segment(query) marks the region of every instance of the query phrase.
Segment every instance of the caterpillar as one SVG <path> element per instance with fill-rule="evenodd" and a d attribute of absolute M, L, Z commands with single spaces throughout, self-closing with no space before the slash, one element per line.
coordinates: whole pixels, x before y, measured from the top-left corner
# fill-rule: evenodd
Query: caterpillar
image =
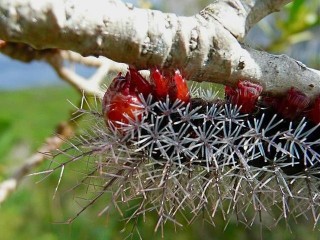
<path fill-rule="evenodd" d="M 239 221 L 251 224 L 257 220 L 263 222 L 262 216 L 270 215 L 275 223 L 281 219 L 304 217 L 313 219 L 317 225 L 320 214 L 319 182 L 320 174 L 320 96 L 312 101 L 307 96 L 295 89 L 289 89 L 286 95 L 278 97 L 262 95 L 262 86 L 247 80 L 239 80 L 235 87 L 225 87 L 225 98 L 208 97 L 206 91 L 199 89 L 189 89 L 186 80 L 179 71 L 161 70 L 157 68 L 150 69 L 150 80 L 146 79 L 134 67 L 130 67 L 124 77 L 120 72 L 111 82 L 101 102 L 101 112 L 78 110 L 94 118 L 87 133 L 78 138 L 71 144 L 71 148 L 80 154 L 74 154 L 70 161 L 62 163 L 55 168 L 74 163 L 77 168 L 80 161 L 84 159 L 87 174 L 82 181 L 93 187 L 97 193 L 84 209 L 93 204 L 107 192 L 111 193 L 111 199 L 107 204 L 102 213 L 114 205 L 117 209 L 126 208 L 131 201 L 134 205 L 127 217 L 129 220 L 143 218 L 147 212 L 156 212 L 159 218 L 154 230 L 162 229 L 168 221 L 181 226 L 179 212 L 190 224 L 195 218 L 204 217 L 214 224 L 216 212 L 220 212 L 226 221 L 230 215 L 235 214 Z"/>
<path fill-rule="evenodd" d="M 129 135 L 127 143 L 135 146 L 137 152 L 142 151 L 148 156 L 161 161 L 176 161 L 180 164 L 187 162 L 204 165 L 208 168 L 225 164 L 262 167 L 277 166 L 287 175 L 308 173 L 318 176 L 318 164 L 320 160 L 319 130 L 316 119 L 320 114 L 317 101 L 308 112 L 309 118 L 301 117 L 303 112 L 308 108 L 310 101 L 306 95 L 292 88 L 288 90 L 287 95 L 281 98 L 266 97 L 258 100 L 263 89 L 260 85 L 247 81 L 239 81 L 235 88 L 227 86 L 225 90 L 226 100 L 207 101 L 197 98 L 191 98 L 186 82 L 178 71 L 164 76 L 158 69 L 151 69 L 151 84 L 145 79 L 133 68 L 129 68 L 128 73 L 123 78 L 120 73 L 113 81 L 105 94 L 103 102 L 103 113 L 108 127 L 114 126 L 119 130 Z M 231 143 L 234 149 L 229 149 Z"/>

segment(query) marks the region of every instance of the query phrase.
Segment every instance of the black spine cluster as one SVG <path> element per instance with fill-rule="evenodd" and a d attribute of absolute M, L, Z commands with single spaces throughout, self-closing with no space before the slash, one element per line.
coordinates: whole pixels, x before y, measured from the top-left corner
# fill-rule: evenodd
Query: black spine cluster
<path fill-rule="evenodd" d="M 263 222 L 262 215 L 271 215 L 275 221 L 292 217 L 312 217 L 316 225 L 320 215 L 319 167 L 320 157 L 320 128 L 304 119 L 298 119 L 294 122 L 282 118 L 275 114 L 273 110 L 259 106 L 253 114 L 242 114 L 239 107 L 219 99 L 204 100 L 197 95 L 188 105 L 179 101 L 171 102 L 168 97 L 166 101 L 154 101 L 151 95 L 146 99 L 140 96 L 144 107 L 142 118 L 138 117 L 140 112 L 135 119 L 129 119 L 129 124 L 123 124 L 120 132 L 110 121 L 107 128 L 100 113 L 87 112 L 94 118 L 90 131 L 77 139 L 72 148 L 81 154 L 74 154 L 71 161 L 61 163 L 56 168 L 84 160 L 87 174 L 82 183 L 89 181 L 97 193 L 87 205 L 91 205 L 104 194 L 111 193 L 111 199 L 108 204 L 117 207 L 132 201 L 135 205 L 128 219 L 143 217 L 148 212 L 156 212 L 158 216 L 156 230 L 169 221 L 179 225 L 178 219 L 179 213 L 191 221 L 198 217 L 204 217 L 214 223 L 215 216 L 219 209 L 226 220 L 231 213 L 249 225 L 257 219 Z"/>
<path fill-rule="evenodd" d="M 144 115 L 143 120 L 139 122 L 140 127 L 129 131 L 132 137 L 128 142 L 137 147 L 136 151 L 140 151 L 152 159 L 159 161 L 166 161 L 205 166 L 210 172 L 210 168 L 218 166 L 230 166 L 241 165 L 246 168 L 254 167 L 267 169 L 276 167 L 285 175 L 302 175 L 306 174 L 317 176 L 319 171 L 320 153 L 320 127 L 303 118 L 292 121 L 282 118 L 274 113 L 274 109 L 261 106 L 252 114 L 241 114 L 240 108 L 224 101 L 218 100 L 206 101 L 200 98 L 193 98 L 190 103 L 186 104 L 179 101 L 173 103 L 169 101 L 148 103 L 147 111 Z"/>

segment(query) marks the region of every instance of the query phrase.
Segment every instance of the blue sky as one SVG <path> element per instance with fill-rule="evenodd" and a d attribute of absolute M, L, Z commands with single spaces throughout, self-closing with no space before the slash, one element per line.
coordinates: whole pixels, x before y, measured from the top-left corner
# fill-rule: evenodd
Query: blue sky
<path fill-rule="evenodd" d="M 54 72 L 49 65 L 39 62 L 35 61 L 30 63 L 25 63 L 13 60 L 3 55 L 0 55 L 0 64 L 1 68 L 0 73 L 0 90 L 6 90 L 11 89 L 24 88 L 36 85 L 58 84 L 62 82 Z"/>
<path fill-rule="evenodd" d="M 22 88 L 26 88 L 35 86 L 39 86 L 54 85 L 63 84 L 63 81 L 59 79 L 57 75 L 49 65 L 43 62 L 35 61 L 30 63 L 26 63 L 11 59 L 4 55 L 0 54 L 0 90 L 10 90 Z M 83 76 L 88 77 L 93 73 L 93 69 L 79 65 L 76 65 L 76 71 Z"/>

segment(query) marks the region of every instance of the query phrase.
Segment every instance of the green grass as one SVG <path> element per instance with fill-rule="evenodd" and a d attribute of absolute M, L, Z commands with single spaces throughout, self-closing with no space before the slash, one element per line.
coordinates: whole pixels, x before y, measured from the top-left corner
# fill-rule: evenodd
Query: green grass
<path fill-rule="evenodd" d="M 74 215 L 81 207 L 72 192 L 61 191 L 53 201 L 52 198 L 59 176 L 58 172 L 38 183 L 41 177 L 27 177 L 19 188 L 5 203 L 0 206 L 0 240 L 25 239 L 49 240 L 68 239 L 124 239 L 128 231 L 124 234 L 119 233 L 123 226 L 122 217 L 113 209 L 108 216 L 97 217 L 98 212 L 108 203 L 108 196 L 104 198 L 94 206 L 89 208 L 71 224 L 55 224 L 65 221 Z M 79 94 L 70 88 L 44 88 L 7 92 L 0 92 L 0 181 L 4 179 L 42 144 L 46 137 L 50 136 L 59 122 L 67 119 L 70 113 L 74 108 L 66 101 L 77 102 L 80 98 Z M 252 229 L 246 228 L 241 224 L 237 225 L 236 221 L 232 220 L 224 232 L 226 222 L 222 220 L 222 216 L 217 215 L 215 228 L 201 220 L 197 221 L 182 231 L 175 232 L 173 225 L 167 226 L 165 230 L 166 239 L 175 239 L 179 240 L 196 239 L 260 239 L 260 228 L 258 224 L 253 226 Z M 265 239 L 317 239 L 318 231 L 312 231 L 310 226 L 306 227 L 302 224 L 293 226 L 291 235 L 283 223 L 269 231 L 264 229 L 262 234 Z M 145 222 L 139 220 L 140 233 L 147 239 L 161 239 L 161 234 L 152 232 L 156 221 L 156 217 L 148 217 Z M 71 188 L 77 181 L 77 174 L 66 170 L 61 184 Z M 44 164 L 34 171 L 45 170 L 48 163 Z M 137 239 L 136 235 L 133 239 Z"/>
<path fill-rule="evenodd" d="M 24 160 L 34 152 L 45 140 L 49 136 L 54 133 L 56 127 L 60 122 L 68 119 L 69 115 L 75 109 L 66 101 L 77 102 L 80 98 L 79 94 L 70 88 L 41 88 L 16 91 L 0 92 L 0 151 L 1 155 L 0 162 L 0 180 L 4 179 L 12 173 L 16 167 L 22 164 Z M 57 176 L 54 176 L 36 185 L 39 178 L 33 177 L 27 177 L 17 191 L 1 206 L 0 213 L 1 240 L 22 239 L 42 239 L 46 240 L 63 239 L 100 239 L 108 234 L 105 224 L 97 224 L 96 221 L 104 222 L 106 219 L 99 219 L 93 214 L 89 217 L 85 216 L 71 225 L 52 224 L 57 221 L 64 221 L 72 216 L 70 212 L 66 213 L 60 205 L 64 197 L 58 198 L 58 201 L 52 201 L 53 191 L 56 184 Z M 69 204 L 75 204 L 71 195 Z"/>
<path fill-rule="evenodd" d="M 46 88 L 32 89 L 17 91 L 0 92 L 0 122 L 9 122 L 11 126 L 10 130 L 14 136 L 16 142 L 18 141 L 29 142 L 30 146 L 33 151 L 44 139 L 54 131 L 54 127 L 61 121 L 68 118 L 69 111 L 73 110 L 71 105 L 67 101 L 75 102 L 79 98 L 78 93 L 71 89 L 67 88 L 60 88 L 56 87 L 54 88 Z"/>

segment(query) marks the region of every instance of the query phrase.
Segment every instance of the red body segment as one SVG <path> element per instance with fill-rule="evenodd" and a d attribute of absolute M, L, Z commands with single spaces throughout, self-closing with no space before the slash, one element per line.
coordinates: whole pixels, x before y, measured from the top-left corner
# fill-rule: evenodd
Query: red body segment
<path fill-rule="evenodd" d="M 293 120 L 302 115 L 306 110 L 310 104 L 310 99 L 303 93 L 296 89 L 292 87 L 287 91 L 286 95 L 279 97 L 264 97 L 263 101 L 266 106 L 269 106 L 273 108 L 283 117 L 290 120 Z"/>
<path fill-rule="evenodd" d="M 131 88 L 133 92 L 135 91 L 139 93 L 142 93 L 144 97 L 147 97 L 152 91 L 152 87 L 148 81 L 136 70 L 133 68 L 129 67 L 129 73 L 131 74 L 127 74 L 131 79 Z"/>
<path fill-rule="evenodd" d="M 169 89 L 172 90 L 169 92 L 170 96 L 170 99 L 174 101 L 174 100 L 178 99 L 182 101 L 183 102 L 188 103 L 190 100 L 190 93 L 187 84 L 186 80 L 181 75 L 179 70 L 176 70 L 174 75 L 172 79 L 173 79 L 173 88 Z"/>
<path fill-rule="evenodd" d="M 308 111 L 308 116 L 310 120 L 316 124 L 319 124 L 320 122 L 320 96 L 318 96 L 315 100 L 309 112 Z"/>
<path fill-rule="evenodd" d="M 166 97 L 169 93 L 170 86 L 170 82 L 169 79 L 164 76 L 161 73 L 158 68 L 153 68 L 155 69 L 151 69 L 150 74 L 150 80 L 153 88 L 152 91 L 153 96 L 158 100 L 165 100 Z"/>
<path fill-rule="evenodd" d="M 225 88 L 225 94 L 230 103 L 236 105 L 241 106 L 240 112 L 244 113 L 250 113 L 254 111 L 256 104 L 261 93 L 263 89 L 262 86 L 248 81 L 241 81 L 243 80 L 239 81 L 236 88 L 234 88 L 227 86 Z"/>
<path fill-rule="evenodd" d="M 152 92 L 152 94 L 157 98 L 155 99 L 164 101 L 169 94 L 169 99 L 173 102 L 178 99 L 179 100 L 183 102 L 188 103 L 190 100 L 190 95 L 186 80 L 181 75 L 179 70 L 176 70 L 173 75 L 166 75 L 160 72 L 159 69 L 155 68 L 151 70 L 151 78 L 150 80 L 153 87 Z"/>
<path fill-rule="evenodd" d="M 284 117 L 292 120 L 299 116 L 305 109 L 309 106 L 310 100 L 305 94 L 292 87 L 288 91 L 286 95 L 282 100 L 277 106 L 279 111 L 282 115 Z"/>

